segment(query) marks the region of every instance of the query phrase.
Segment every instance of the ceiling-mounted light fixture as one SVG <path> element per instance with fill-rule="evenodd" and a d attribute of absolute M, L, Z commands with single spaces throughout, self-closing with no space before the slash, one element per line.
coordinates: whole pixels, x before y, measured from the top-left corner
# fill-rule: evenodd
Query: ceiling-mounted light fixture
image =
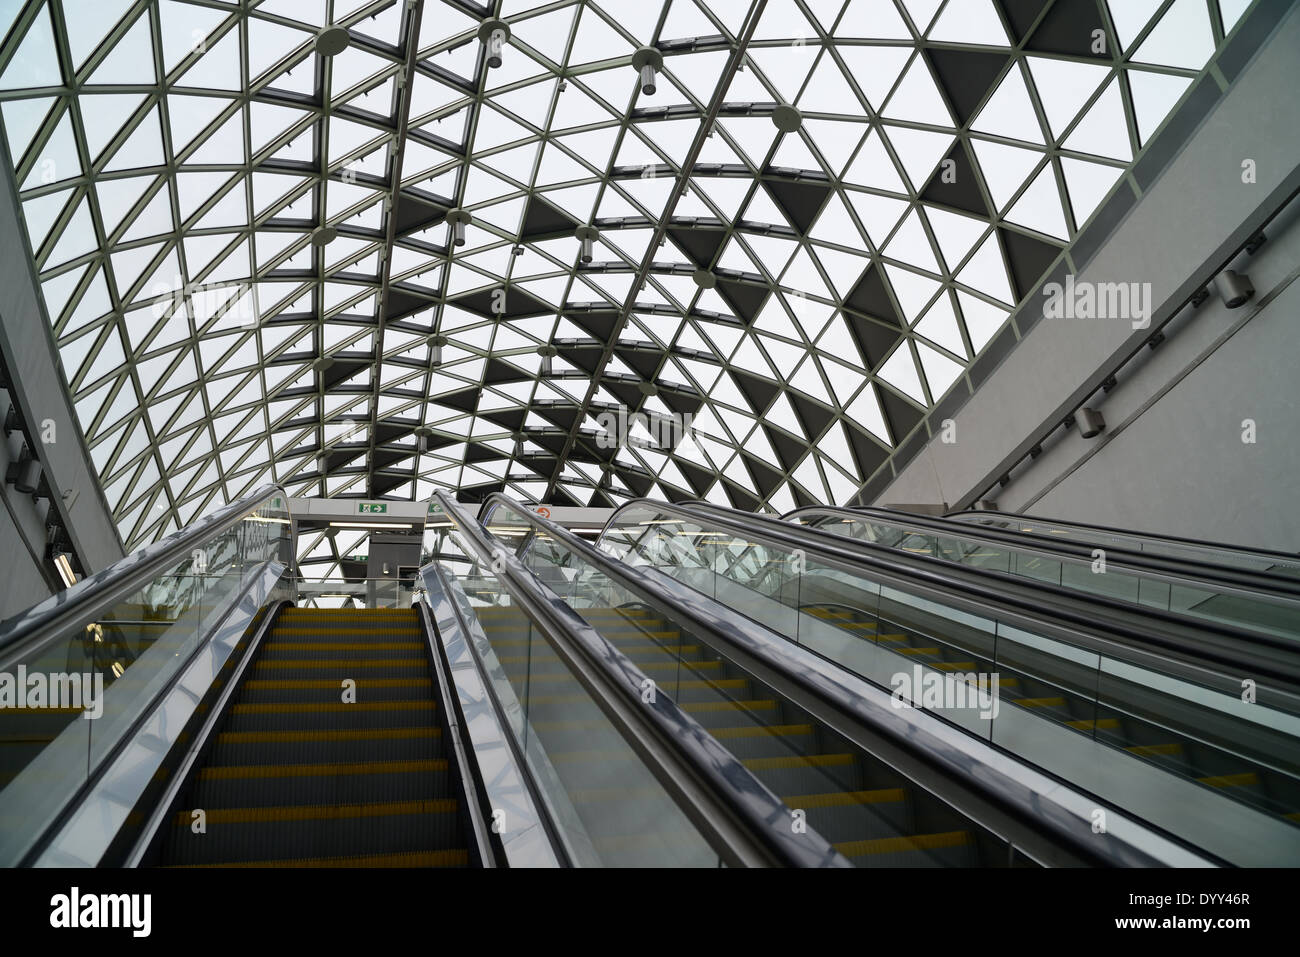
<path fill-rule="evenodd" d="M 802 121 L 801 112 L 795 107 L 789 104 L 781 103 L 776 106 L 772 115 L 773 122 L 779 131 L 783 133 L 793 133 L 800 129 Z"/>
<path fill-rule="evenodd" d="M 70 587 L 76 583 L 77 579 L 76 575 L 70 563 L 69 556 L 66 552 L 59 552 L 55 554 L 53 563 L 65 587 Z"/>
<path fill-rule="evenodd" d="M 430 338 L 430 359 L 432 364 L 436 366 L 441 364 L 443 360 L 443 348 L 447 343 L 447 337 L 442 335 L 435 335 Z"/>
<path fill-rule="evenodd" d="M 663 66 L 663 56 L 659 50 L 649 45 L 638 49 L 633 55 L 632 64 L 639 73 L 641 92 L 646 95 L 653 95 L 656 91 L 656 76 Z"/>
<path fill-rule="evenodd" d="M 323 225 L 313 230 L 311 234 L 311 242 L 313 246 L 319 248 L 329 244 L 337 237 L 337 229 L 329 225 Z"/>
<path fill-rule="evenodd" d="M 320 55 L 326 57 L 333 57 L 343 52 L 350 45 L 350 35 L 346 27 L 331 24 L 323 27 L 318 33 L 315 43 L 315 51 Z"/>
<path fill-rule="evenodd" d="M 695 270 L 692 277 L 696 285 L 702 289 L 713 289 L 716 285 L 716 276 L 710 271 L 706 269 Z"/>
<path fill-rule="evenodd" d="M 1075 417 L 1082 438 L 1092 438 L 1104 431 L 1106 427 L 1104 419 L 1099 410 L 1088 408 L 1081 408 L 1076 412 Z"/>
<path fill-rule="evenodd" d="M 416 436 L 418 453 L 425 453 L 428 449 L 428 440 L 433 434 L 433 430 L 426 426 L 418 426 L 412 432 Z"/>
<path fill-rule="evenodd" d="M 1237 308 L 1245 304 L 1253 295 L 1255 290 L 1248 277 L 1231 269 L 1226 269 L 1214 279 L 1215 289 L 1227 308 Z"/>
<path fill-rule="evenodd" d="M 557 353 L 555 346 L 545 345 L 538 348 L 537 352 L 542 358 L 539 375 L 547 377 L 553 375 L 553 358 Z"/>
<path fill-rule="evenodd" d="M 509 25 L 503 20 L 495 17 L 481 22 L 478 34 L 479 39 L 485 45 L 487 66 L 492 69 L 499 68 L 502 64 L 502 54 L 505 43 L 510 39 L 511 33 Z"/>
<path fill-rule="evenodd" d="M 468 211 L 461 208 L 454 208 L 447 213 L 446 220 L 452 227 L 452 240 L 455 247 L 463 247 L 466 242 L 466 226 L 472 222 L 472 216 Z"/>
<path fill-rule="evenodd" d="M 594 257 L 594 242 L 599 236 L 598 230 L 590 225 L 584 225 L 576 228 L 575 235 L 581 242 L 579 261 L 583 264 L 588 264 L 592 262 Z"/>

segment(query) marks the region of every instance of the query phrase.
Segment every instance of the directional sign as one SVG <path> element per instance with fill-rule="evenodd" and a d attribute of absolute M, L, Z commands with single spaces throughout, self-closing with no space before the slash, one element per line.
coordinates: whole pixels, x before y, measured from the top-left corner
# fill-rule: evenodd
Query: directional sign
<path fill-rule="evenodd" d="M 369 503 L 363 502 L 358 504 L 358 512 L 364 514 L 386 514 L 388 510 L 388 503 Z"/>

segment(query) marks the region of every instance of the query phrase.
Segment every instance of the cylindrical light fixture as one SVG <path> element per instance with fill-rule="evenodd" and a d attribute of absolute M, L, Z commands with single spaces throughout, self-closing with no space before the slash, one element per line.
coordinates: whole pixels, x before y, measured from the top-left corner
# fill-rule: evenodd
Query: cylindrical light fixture
<path fill-rule="evenodd" d="M 656 48 L 649 46 L 638 48 L 633 55 L 632 64 L 639 74 L 639 80 L 642 94 L 651 95 L 656 93 L 656 78 L 663 65 L 663 57 L 661 52 Z"/>
<path fill-rule="evenodd" d="M 447 342 L 447 338 L 441 335 L 437 335 L 430 338 L 430 358 L 432 365 L 436 366 L 441 365 L 443 358 L 443 348 Z"/>
<path fill-rule="evenodd" d="M 1099 410 L 1088 408 L 1080 408 L 1076 414 L 1076 420 L 1082 438 L 1092 438 L 1104 431 L 1106 425 L 1103 417 Z"/>
<path fill-rule="evenodd" d="M 1216 291 L 1224 303 L 1229 308 L 1237 308 L 1245 304 L 1254 295 L 1254 288 L 1247 276 L 1230 269 L 1226 269 L 1214 279 Z"/>
<path fill-rule="evenodd" d="M 558 353 L 554 346 L 546 345 L 538 348 L 537 352 L 542 358 L 540 373 L 541 376 L 550 377 L 553 373 L 553 358 Z"/>
<path fill-rule="evenodd" d="M 509 25 L 498 17 L 482 21 L 478 34 L 480 41 L 484 44 L 487 66 L 492 69 L 499 68 L 502 64 L 503 49 L 511 34 Z"/>
<path fill-rule="evenodd" d="M 446 220 L 452 227 L 452 242 L 455 247 L 463 247 L 466 242 L 466 227 L 472 220 L 471 213 L 461 208 L 454 208 L 447 213 Z"/>
<path fill-rule="evenodd" d="M 579 262 L 583 264 L 588 264 L 592 262 L 594 257 L 594 242 L 599 236 L 598 230 L 588 224 L 577 228 L 575 234 L 581 243 Z"/>

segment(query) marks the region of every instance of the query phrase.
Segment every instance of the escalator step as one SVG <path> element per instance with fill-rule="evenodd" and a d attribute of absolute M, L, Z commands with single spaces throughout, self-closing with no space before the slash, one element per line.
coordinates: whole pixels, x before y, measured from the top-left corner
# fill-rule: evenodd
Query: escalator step
<path fill-rule="evenodd" d="M 463 849 L 432 851 L 412 851 L 392 853 L 321 858 L 299 858 L 279 860 L 186 865 L 190 867 L 308 868 L 454 868 L 467 867 L 469 863 L 468 851 Z"/>
<path fill-rule="evenodd" d="M 209 760 L 212 765 L 288 764 L 297 762 L 418 760 L 444 757 L 444 745 L 441 727 L 422 727 L 300 731 L 267 731 L 223 732 L 219 734 Z"/>

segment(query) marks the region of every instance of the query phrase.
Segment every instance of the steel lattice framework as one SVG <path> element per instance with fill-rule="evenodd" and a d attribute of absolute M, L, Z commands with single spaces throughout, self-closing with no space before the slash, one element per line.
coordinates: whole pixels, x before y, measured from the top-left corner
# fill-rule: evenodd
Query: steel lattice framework
<path fill-rule="evenodd" d="M 533 501 L 607 505 L 634 495 L 706 499 L 749 509 L 847 500 L 958 379 L 1108 195 L 1249 6 L 1247 0 L 629 0 L 496 0 L 485 7 L 461 0 L 34 0 L 0 4 L 0 114 L 48 316 L 90 455 L 127 546 L 145 544 L 271 478 L 295 494 L 419 499 L 444 486 L 471 500 L 500 488 Z M 621 409 L 650 417 L 625 443 L 601 442 L 603 416 Z M 510 26 L 500 68 L 488 68 L 479 24 L 497 17 Z M 632 55 L 650 45 L 664 57 L 654 95 L 642 93 Z M 349 543 L 322 539 L 303 546 L 317 561 L 347 554 Z M 327 56 L 317 38 L 330 25 L 347 28 L 347 48 Z M 798 107 L 799 129 L 782 133 L 772 115 L 782 103 Z M 469 212 L 464 246 L 451 243 L 450 210 Z M 579 227 L 596 228 L 593 261 L 580 263 Z M 689 441 L 654 425 L 693 416 Z"/>

